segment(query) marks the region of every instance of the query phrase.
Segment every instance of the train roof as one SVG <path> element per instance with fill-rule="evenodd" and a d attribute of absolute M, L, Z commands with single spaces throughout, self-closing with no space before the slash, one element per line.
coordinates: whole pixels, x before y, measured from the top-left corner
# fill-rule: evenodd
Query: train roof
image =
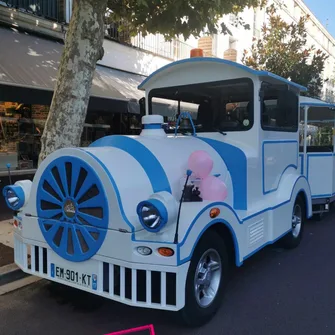
<path fill-rule="evenodd" d="M 200 64 L 202 71 L 208 70 L 213 72 L 213 65 L 216 65 L 215 70 L 218 71 L 225 71 L 231 73 L 234 71 L 242 74 L 243 73 L 262 78 L 267 78 L 272 81 L 284 83 L 300 91 L 307 91 L 307 88 L 298 84 L 267 71 L 258 71 L 241 64 L 231 61 L 219 58 L 205 57 L 195 57 L 177 61 L 164 66 L 154 72 L 143 81 L 137 88 L 141 90 L 145 90 L 149 87 L 154 87 L 154 86 L 158 80 L 162 85 L 164 81 L 164 77 L 166 77 L 166 87 L 171 86 L 179 86 L 175 84 L 182 79 L 184 69 L 186 73 L 191 73 L 193 70 L 198 72 Z"/>
<path fill-rule="evenodd" d="M 331 108 L 335 108 L 335 104 L 326 102 L 318 99 L 302 96 L 300 98 L 300 106 L 318 107 Z"/>

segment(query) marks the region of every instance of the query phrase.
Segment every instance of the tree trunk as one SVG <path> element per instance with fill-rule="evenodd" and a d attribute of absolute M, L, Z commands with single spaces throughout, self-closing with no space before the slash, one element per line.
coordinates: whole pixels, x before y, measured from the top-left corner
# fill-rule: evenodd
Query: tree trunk
<path fill-rule="evenodd" d="M 44 160 L 47 155 L 61 148 L 79 146 L 87 111 L 91 88 L 96 66 L 96 62 L 103 57 L 104 23 L 104 16 L 107 4 L 107 0 L 74 0 L 72 16 L 66 38 L 65 46 L 59 68 L 57 81 L 49 113 L 41 140 L 41 150 L 39 158 L 39 164 Z"/>

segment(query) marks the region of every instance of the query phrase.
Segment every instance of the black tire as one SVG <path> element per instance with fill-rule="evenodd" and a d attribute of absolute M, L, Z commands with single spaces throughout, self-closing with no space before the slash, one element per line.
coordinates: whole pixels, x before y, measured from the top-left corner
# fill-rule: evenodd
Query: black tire
<path fill-rule="evenodd" d="M 229 265 L 229 259 L 224 241 L 218 234 L 213 231 L 208 231 L 201 239 L 196 247 L 192 257 L 186 281 L 185 298 L 185 306 L 180 312 L 180 316 L 183 324 L 189 327 L 199 327 L 211 320 L 218 310 L 220 306 L 228 279 Z M 197 271 L 198 264 L 207 251 L 214 255 L 219 257 L 221 262 L 221 270 L 217 270 L 216 275 L 220 271 L 221 276 L 220 276 L 217 292 L 212 302 L 208 306 L 204 307 L 200 305 L 196 297 L 195 286 L 195 278 Z"/>
<path fill-rule="evenodd" d="M 285 236 L 283 238 L 281 242 L 282 246 L 287 249 L 293 249 L 299 246 L 303 236 L 305 219 L 306 219 L 305 207 L 304 202 L 300 196 L 298 196 L 296 200 L 293 208 L 292 217 L 292 231 L 291 231 Z M 293 220 L 293 216 L 295 212 L 296 211 L 300 211 L 300 215 L 301 223 L 299 234 L 295 235 L 295 228 Z"/>

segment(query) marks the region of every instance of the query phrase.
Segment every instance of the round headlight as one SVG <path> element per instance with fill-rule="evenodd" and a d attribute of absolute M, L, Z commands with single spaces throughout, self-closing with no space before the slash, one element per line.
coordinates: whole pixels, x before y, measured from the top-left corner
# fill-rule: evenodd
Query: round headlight
<path fill-rule="evenodd" d="M 7 192 L 6 197 L 8 202 L 11 206 L 15 207 L 17 206 L 19 202 L 19 198 L 17 196 L 14 191 L 9 189 Z"/>
<path fill-rule="evenodd" d="M 6 186 L 3 190 L 3 194 L 8 207 L 13 210 L 18 210 L 24 205 L 25 199 L 24 191 L 23 191 L 22 187 L 18 186 Z"/>
<path fill-rule="evenodd" d="M 168 215 L 167 210 L 163 203 L 156 199 L 151 199 L 142 202 L 138 205 L 137 210 L 138 216 L 143 228 L 151 232 L 157 232 L 165 226 L 168 221 Z"/>

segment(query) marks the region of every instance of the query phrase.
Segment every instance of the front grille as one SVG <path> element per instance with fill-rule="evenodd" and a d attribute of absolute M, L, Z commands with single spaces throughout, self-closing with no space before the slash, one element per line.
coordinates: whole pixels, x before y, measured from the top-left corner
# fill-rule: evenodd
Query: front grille
<path fill-rule="evenodd" d="M 36 246 L 31 246 L 31 257 L 30 268 L 33 273 L 35 272 L 47 275 L 48 264 L 47 257 L 47 249 L 42 247 Z"/>
<path fill-rule="evenodd" d="M 176 306 L 176 291 L 177 279 L 176 273 L 168 272 L 162 272 L 146 270 L 134 269 L 129 268 L 104 262 L 103 265 L 103 292 L 108 293 L 111 297 L 115 297 L 119 300 L 128 300 L 134 302 L 139 302 L 147 304 L 155 304 L 162 305 L 162 307 L 169 306 Z"/>
<path fill-rule="evenodd" d="M 38 246 L 32 245 L 28 245 L 24 243 L 18 238 L 14 234 L 14 256 L 15 262 L 21 266 L 25 271 L 30 270 L 32 274 L 37 273 L 44 275 L 48 275 L 48 253 L 46 248 Z"/>
<path fill-rule="evenodd" d="M 94 260 L 98 265 L 98 282 L 97 290 L 88 290 L 89 292 L 100 295 L 113 300 L 130 305 L 144 307 L 172 310 L 178 310 L 183 301 L 183 297 L 177 296 L 177 292 L 183 292 L 184 288 L 183 284 L 184 280 L 177 276 L 177 272 L 158 271 L 143 269 L 143 264 L 132 264 L 133 268 L 122 266 L 126 263 L 117 261 L 113 264 Z M 39 246 L 24 243 L 20 237 L 14 234 L 14 239 L 15 261 L 24 271 L 50 280 L 55 280 L 51 277 L 50 270 L 50 259 L 52 250 Z M 82 271 L 85 272 L 85 267 L 83 263 Z M 66 281 L 61 283 L 67 285 Z M 81 287 L 75 287 L 81 290 Z M 178 271 L 174 268 L 172 269 Z"/>

